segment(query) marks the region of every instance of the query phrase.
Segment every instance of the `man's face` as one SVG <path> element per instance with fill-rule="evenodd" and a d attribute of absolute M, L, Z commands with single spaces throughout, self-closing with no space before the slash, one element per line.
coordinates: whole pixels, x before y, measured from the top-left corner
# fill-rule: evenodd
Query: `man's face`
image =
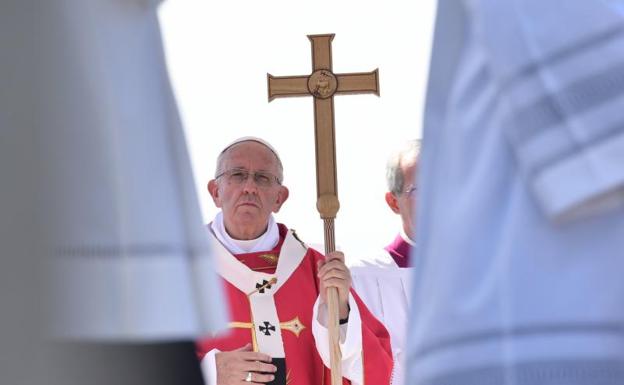
<path fill-rule="evenodd" d="M 404 191 L 397 199 L 397 204 L 399 208 L 399 213 L 401 217 L 405 233 L 413 240 L 415 240 L 416 222 L 416 203 L 417 191 L 413 189 L 411 193 L 405 192 L 410 190 L 414 187 L 416 187 L 416 172 L 417 164 L 412 162 L 401 166 L 404 178 Z"/>
<path fill-rule="evenodd" d="M 227 172 L 222 176 L 209 182 L 208 189 L 216 206 L 222 209 L 226 229 L 230 236 L 236 239 L 254 239 L 261 235 L 266 229 L 269 217 L 272 212 L 277 212 L 288 197 L 288 189 L 273 180 L 269 186 L 258 185 L 254 179 L 254 173 L 258 172 L 277 177 L 278 173 L 278 164 L 275 155 L 265 146 L 257 142 L 247 141 L 235 145 L 229 149 L 224 156 L 220 172 Z M 236 178 L 230 177 L 230 170 L 236 170 L 249 173 L 247 179 L 241 183 Z"/>
<path fill-rule="evenodd" d="M 391 209 L 401 217 L 403 229 L 407 236 L 412 240 L 416 240 L 416 205 L 417 191 L 412 188 L 416 187 L 416 182 L 417 162 L 409 161 L 401 164 L 401 168 L 403 175 L 404 184 L 402 193 L 397 195 L 388 191 L 386 194 L 386 201 Z M 410 193 L 406 191 L 412 191 Z"/>

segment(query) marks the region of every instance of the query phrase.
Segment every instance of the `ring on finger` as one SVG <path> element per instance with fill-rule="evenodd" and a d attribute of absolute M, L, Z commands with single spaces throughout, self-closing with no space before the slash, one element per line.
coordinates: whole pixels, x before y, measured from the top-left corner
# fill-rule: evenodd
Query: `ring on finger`
<path fill-rule="evenodd" d="M 250 372 L 247 372 L 247 376 L 246 376 L 244 381 L 247 382 L 251 382 L 252 380 L 252 372 L 248 371 Z"/>

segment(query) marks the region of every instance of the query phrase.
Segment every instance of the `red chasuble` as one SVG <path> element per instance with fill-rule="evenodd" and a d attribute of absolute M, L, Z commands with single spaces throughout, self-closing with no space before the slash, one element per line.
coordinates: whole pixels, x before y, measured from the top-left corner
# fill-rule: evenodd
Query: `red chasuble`
<path fill-rule="evenodd" d="M 217 338 L 202 340 L 196 344 L 200 360 L 210 350 L 230 351 L 251 343 L 255 350 L 268 354 L 274 358 L 274 362 L 283 373 L 280 380 L 279 372 L 274 383 L 293 385 L 330 385 L 329 369 L 325 367 L 317 350 L 312 330 L 313 306 L 319 294 L 319 284 L 317 276 L 317 261 L 324 260 L 324 256 L 315 250 L 308 248 L 290 231 L 284 225 L 279 224 L 280 241 L 273 250 L 232 256 L 217 240 L 213 240 L 217 256 L 219 273 L 223 279 L 230 306 L 231 318 L 229 333 Z M 359 311 L 361 322 L 362 358 L 357 365 L 364 365 L 356 370 L 364 384 L 371 385 L 389 384 L 393 365 L 389 334 L 385 328 L 369 311 L 352 289 L 352 296 Z M 349 379 L 343 378 L 343 384 L 350 384 Z"/>

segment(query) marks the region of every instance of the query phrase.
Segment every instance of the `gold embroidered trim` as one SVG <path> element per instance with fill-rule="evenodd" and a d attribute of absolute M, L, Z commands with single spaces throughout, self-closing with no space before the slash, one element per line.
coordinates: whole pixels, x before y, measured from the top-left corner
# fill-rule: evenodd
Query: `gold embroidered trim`
<path fill-rule="evenodd" d="M 241 322 L 233 321 L 235 322 L 229 322 L 228 327 L 231 328 L 254 329 L 254 325 L 253 323 Z"/>
<path fill-rule="evenodd" d="M 306 327 L 300 320 L 298 316 L 289 321 L 279 323 L 281 330 L 286 330 L 292 332 L 298 338 L 300 334 Z M 255 331 L 255 327 L 254 323 L 233 321 L 234 322 L 229 322 L 228 327 L 233 328 L 250 329 Z M 255 338 L 255 336 L 251 336 Z"/>
<path fill-rule="evenodd" d="M 229 322 L 228 325 L 229 328 L 234 328 L 247 329 L 251 330 L 252 343 L 252 347 L 254 352 L 258 352 L 258 343 L 257 343 L 255 327 L 254 323 L 243 322 L 239 322 L 235 321 L 233 322 Z"/>
<path fill-rule="evenodd" d="M 306 330 L 306 326 L 302 324 L 298 317 L 295 317 L 295 318 L 289 321 L 285 322 L 280 322 L 280 328 L 291 332 L 297 336 L 295 337 L 299 337 L 299 335 L 305 328 Z"/>
<path fill-rule="evenodd" d="M 263 254 L 258 257 L 260 258 L 271 264 L 276 265 L 277 265 L 278 260 L 278 256 L 277 256 L 273 254 Z"/>

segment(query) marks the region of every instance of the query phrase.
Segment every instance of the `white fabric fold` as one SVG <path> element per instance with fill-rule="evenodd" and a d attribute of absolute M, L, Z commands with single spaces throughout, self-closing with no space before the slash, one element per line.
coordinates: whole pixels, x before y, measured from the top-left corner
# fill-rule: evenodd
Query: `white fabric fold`
<path fill-rule="evenodd" d="M 536 176 L 534 182 L 534 188 L 547 214 L 552 217 L 559 215 L 558 220 L 567 221 L 610 211 L 624 204 L 624 132 L 619 135 L 604 142 L 591 146 L 581 153 L 557 163 L 546 169 Z"/>
<path fill-rule="evenodd" d="M 497 83 L 498 98 L 505 101 L 506 109 L 500 110 L 508 140 L 515 152 L 517 162 L 540 207 L 549 218 L 559 220 L 578 218 L 579 214 L 602 213 L 604 206 L 611 207 L 624 204 L 624 167 L 615 168 L 608 165 L 621 164 L 624 123 L 621 113 L 624 107 L 624 27 L 621 12 L 609 2 L 575 2 L 573 6 L 560 7 L 559 2 L 517 1 L 512 4 L 484 2 L 478 6 L 480 30 L 474 32 L 482 42 L 489 56 L 487 71 Z M 503 19 L 507 21 L 504 27 L 499 22 Z"/>

